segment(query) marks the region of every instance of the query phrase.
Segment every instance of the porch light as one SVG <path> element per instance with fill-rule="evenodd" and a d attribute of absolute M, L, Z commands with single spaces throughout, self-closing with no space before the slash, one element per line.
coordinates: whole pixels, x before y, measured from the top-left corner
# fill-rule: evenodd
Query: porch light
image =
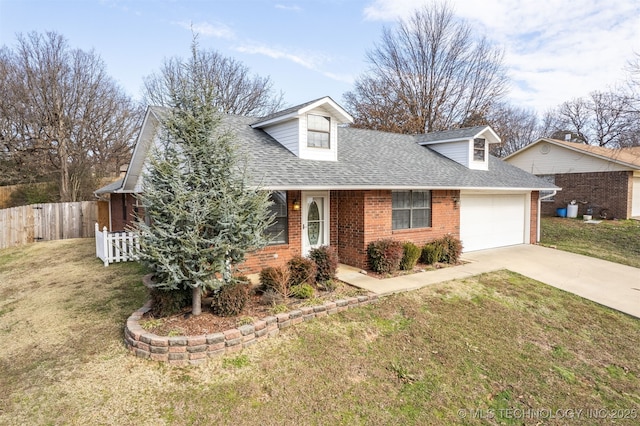
<path fill-rule="evenodd" d="M 296 198 L 293 202 L 293 210 L 295 211 L 299 211 L 300 209 L 300 201 L 297 199 Z"/>

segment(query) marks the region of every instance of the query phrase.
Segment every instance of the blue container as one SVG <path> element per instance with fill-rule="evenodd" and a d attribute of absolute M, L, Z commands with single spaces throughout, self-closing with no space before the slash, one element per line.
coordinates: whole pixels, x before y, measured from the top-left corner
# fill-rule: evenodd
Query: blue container
<path fill-rule="evenodd" d="M 567 208 L 557 208 L 556 210 L 557 216 L 565 218 L 566 216 L 567 218 Z"/>

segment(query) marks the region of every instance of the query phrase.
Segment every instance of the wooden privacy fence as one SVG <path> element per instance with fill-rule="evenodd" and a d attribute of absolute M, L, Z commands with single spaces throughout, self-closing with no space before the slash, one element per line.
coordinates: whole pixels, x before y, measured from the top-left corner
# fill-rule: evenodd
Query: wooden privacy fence
<path fill-rule="evenodd" d="M 105 226 L 100 232 L 98 223 L 95 223 L 95 231 L 96 257 L 100 258 L 103 262 L 105 267 L 111 263 L 131 261 L 137 259 L 137 253 L 140 247 L 137 237 L 133 232 L 109 232 Z"/>
<path fill-rule="evenodd" d="M 60 239 L 94 237 L 94 224 L 97 220 L 97 201 L 85 201 L 80 202 L 36 204 L 0 210 L 0 249 L 38 241 L 44 241 Z"/>

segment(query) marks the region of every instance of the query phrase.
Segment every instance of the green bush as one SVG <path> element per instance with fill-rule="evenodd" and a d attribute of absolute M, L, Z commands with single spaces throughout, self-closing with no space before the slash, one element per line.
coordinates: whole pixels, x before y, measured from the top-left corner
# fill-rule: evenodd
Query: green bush
<path fill-rule="evenodd" d="M 311 299 L 314 295 L 314 288 L 310 285 L 306 283 L 302 283 L 297 285 L 291 286 L 290 291 L 291 296 L 300 299 Z"/>
<path fill-rule="evenodd" d="M 287 264 L 290 274 L 289 281 L 289 285 L 293 286 L 304 283 L 307 283 L 311 285 L 315 285 L 316 280 L 317 268 L 316 263 L 311 259 L 300 256 L 294 256 Z"/>
<path fill-rule="evenodd" d="M 281 266 L 279 267 L 269 267 L 262 269 L 259 275 L 260 277 L 261 286 L 260 290 L 264 292 L 273 291 L 277 293 L 285 299 L 289 297 L 290 281 L 290 270 L 285 266 Z"/>
<path fill-rule="evenodd" d="M 192 290 L 190 289 L 165 290 L 158 288 L 149 288 L 149 295 L 152 301 L 151 314 L 155 317 L 165 317 L 173 315 L 180 312 L 186 307 L 191 305 L 192 297 Z"/>
<path fill-rule="evenodd" d="M 423 246 L 420 261 L 426 264 L 434 264 L 440 262 L 443 255 L 444 249 L 441 243 L 437 241 L 432 242 L 428 243 Z"/>
<path fill-rule="evenodd" d="M 221 316 L 235 316 L 241 313 L 249 299 L 249 287 L 246 283 L 238 282 L 233 284 L 225 285 L 218 290 L 214 295 L 211 307 L 215 314 Z"/>
<path fill-rule="evenodd" d="M 389 239 L 381 239 L 370 243 L 367 248 L 367 252 L 369 265 L 372 271 L 379 273 L 390 273 L 395 272 L 399 268 L 403 255 L 403 248 L 401 243 L 397 241 Z"/>
<path fill-rule="evenodd" d="M 309 257 L 315 262 L 317 269 L 316 281 L 321 283 L 335 278 L 336 271 L 338 266 L 339 260 L 337 252 L 332 246 L 323 246 L 310 250 Z"/>
<path fill-rule="evenodd" d="M 422 250 L 412 242 L 407 242 L 403 244 L 403 255 L 402 259 L 400 263 L 400 269 L 405 271 L 413 269 L 421 256 Z"/>
<path fill-rule="evenodd" d="M 447 234 L 440 240 L 444 250 L 443 262 L 450 264 L 457 264 L 461 256 L 463 248 L 461 241 L 450 234 Z"/>
<path fill-rule="evenodd" d="M 442 263 L 455 264 L 459 261 L 463 247 L 461 241 L 449 234 L 448 234 L 443 237 L 426 244 L 422 250 L 421 261 L 427 264 Z"/>

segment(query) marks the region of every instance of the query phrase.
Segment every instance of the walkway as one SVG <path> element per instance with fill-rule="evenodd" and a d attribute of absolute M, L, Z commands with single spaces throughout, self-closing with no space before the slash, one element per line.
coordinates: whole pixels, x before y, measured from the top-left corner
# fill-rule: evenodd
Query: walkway
<path fill-rule="evenodd" d="M 506 269 L 569 292 L 636 317 L 640 318 L 640 269 L 589 257 L 535 245 L 519 245 L 473 252 L 463 254 L 464 265 L 380 280 L 360 273 L 359 269 L 340 264 L 337 278 L 354 286 L 368 290 L 381 295 L 417 289 L 432 284 L 457 279 L 461 279 L 487 272 Z"/>

